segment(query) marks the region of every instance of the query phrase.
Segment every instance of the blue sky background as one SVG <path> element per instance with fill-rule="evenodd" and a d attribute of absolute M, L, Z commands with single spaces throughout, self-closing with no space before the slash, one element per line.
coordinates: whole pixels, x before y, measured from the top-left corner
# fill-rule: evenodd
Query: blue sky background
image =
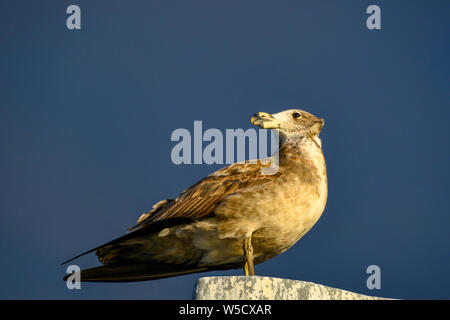
<path fill-rule="evenodd" d="M 160 199 L 171 198 L 220 166 L 196 165 L 175 166 L 170 160 L 170 133 L 177 128 L 192 128 L 194 120 L 202 120 L 204 128 L 250 128 L 249 117 L 257 111 L 276 112 L 292 107 L 301 107 L 327 120 L 322 136 L 329 177 L 329 198 L 325 212 L 312 231 L 286 253 L 256 267 L 257 274 L 310 281 L 367 294 L 400 298 L 450 298 L 450 218 L 449 193 L 450 189 L 449 148 L 450 1 L 114 1 L 0 1 L 0 230 L 1 274 L 0 299 L 190 299 L 194 283 L 199 276 L 241 274 L 241 270 L 207 273 L 141 283 L 121 284 L 82 284 L 82 290 L 69 291 L 61 279 L 66 270 L 59 263 L 72 256 L 124 234 L 140 215 Z M 66 27 L 66 7 L 72 3 L 82 7 L 82 31 L 69 31 Z M 371 31 L 366 28 L 366 7 L 372 4 L 381 6 L 382 30 Z M 373 263 L 381 267 L 381 290 L 366 289 L 366 268 Z M 92 254 L 77 261 L 83 267 L 98 263 Z"/>

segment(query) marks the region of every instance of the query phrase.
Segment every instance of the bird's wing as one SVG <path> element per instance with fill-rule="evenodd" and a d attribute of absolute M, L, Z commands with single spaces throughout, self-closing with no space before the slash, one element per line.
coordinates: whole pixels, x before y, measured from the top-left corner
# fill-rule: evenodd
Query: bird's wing
<path fill-rule="evenodd" d="M 169 199 L 163 200 L 154 205 L 150 211 L 140 216 L 137 225 L 130 228 L 127 234 L 102 245 L 84 252 L 62 263 L 65 264 L 84 255 L 100 249 L 109 247 L 140 236 L 146 234 L 159 231 L 162 229 L 197 219 L 201 219 L 212 215 L 218 204 L 227 196 L 242 190 L 247 190 L 268 183 L 281 173 L 279 172 L 271 176 L 262 174 L 262 168 L 266 168 L 272 165 L 270 161 L 255 160 L 238 163 L 225 167 L 204 178 L 194 185 L 182 192 L 176 200 Z"/>
<path fill-rule="evenodd" d="M 212 214 L 215 208 L 225 196 L 232 194 L 240 190 L 255 187 L 273 181 L 271 180 L 280 173 L 270 176 L 262 174 L 262 168 L 267 168 L 271 163 L 267 161 L 263 162 L 259 160 L 257 161 L 248 161 L 231 165 L 221 169 L 206 177 L 181 193 L 177 199 L 173 200 L 164 200 L 157 203 L 152 210 L 142 215 L 138 220 L 138 224 L 129 229 L 132 231 L 140 229 L 160 221 L 171 219 L 199 219 L 204 218 Z"/>

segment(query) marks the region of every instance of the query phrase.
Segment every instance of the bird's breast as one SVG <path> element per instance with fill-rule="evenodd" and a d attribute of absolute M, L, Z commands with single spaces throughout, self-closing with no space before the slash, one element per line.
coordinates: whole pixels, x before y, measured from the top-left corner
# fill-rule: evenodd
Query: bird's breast
<path fill-rule="evenodd" d="M 259 228 L 255 230 L 253 237 L 255 244 L 255 249 L 256 255 L 259 251 L 263 257 L 267 251 L 273 250 L 280 253 L 286 250 L 294 244 L 305 234 L 311 229 L 321 216 L 325 208 L 328 193 L 327 186 L 327 178 L 325 161 L 321 149 L 317 148 L 312 150 L 309 154 L 300 158 L 291 157 L 291 159 L 286 159 L 285 167 L 283 173 L 280 177 L 281 183 L 277 183 L 275 187 L 270 191 L 272 195 L 268 197 L 272 201 L 264 202 L 267 204 L 260 209 L 256 215 L 260 221 Z M 262 193 L 261 198 L 266 197 Z"/>

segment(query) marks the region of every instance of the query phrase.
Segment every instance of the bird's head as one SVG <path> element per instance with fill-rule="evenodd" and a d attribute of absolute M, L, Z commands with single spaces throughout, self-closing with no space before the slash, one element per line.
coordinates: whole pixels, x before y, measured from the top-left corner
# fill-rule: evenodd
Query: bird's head
<path fill-rule="evenodd" d="M 279 131 L 280 137 L 284 140 L 293 137 L 316 136 L 319 134 L 324 124 L 324 120 L 313 115 L 305 111 L 298 109 L 290 109 L 275 114 L 271 114 L 263 112 L 258 112 L 251 117 L 251 123 L 265 129 L 274 129 Z"/>

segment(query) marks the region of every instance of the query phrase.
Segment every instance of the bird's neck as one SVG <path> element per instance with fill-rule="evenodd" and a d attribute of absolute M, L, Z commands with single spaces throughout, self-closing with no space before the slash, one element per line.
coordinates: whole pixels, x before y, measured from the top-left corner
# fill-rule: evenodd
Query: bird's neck
<path fill-rule="evenodd" d="M 313 136 L 305 136 L 300 138 L 290 139 L 287 140 L 282 143 L 279 150 L 279 166 L 290 169 L 299 174 L 303 174 L 307 171 L 311 174 L 316 174 L 322 177 L 320 181 L 325 185 L 327 184 L 325 159 L 321 147 L 322 143 L 319 137 L 317 135 Z"/>
<path fill-rule="evenodd" d="M 297 160 L 302 159 L 314 164 L 316 170 L 325 171 L 325 162 L 321 147 L 321 140 L 317 135 L 312 137 L 308 136 L 290 137 L 287 139 L 280 139 L 279 146 L 276 152 L 269 158 L 270 168 L 263 168 L 264 174 L 272 175 L 277 173 L 279 167 L 283 167 L 292 168 L 292 165 L 301 165 L 305 162 Z"/>
<path fill-rule="evenodd" d="M 317 134 L 313 136 L 294 136 L 282 138 L 284 137 L 280 137 L 279 144 L 280 142 L 280 148 L 284 147 L 288 147 L 293 149 L 293 151 L 302 152 L 300 153 L 309 152 L 315 152 L 320 151 L 321 153 L 322 144 L 321 140 Z"/>
<path fill-rule="evenodd" d="M 308 159 L 318 164 L 318 166 L 322 167 L 322 163 L 324 163 L 324 158 L 321 147 L 322 143 L 319 137 L 316 135 L 314 136 L 307 136 L 291 137 L 280 142 L 279 153 L 279 162 L 281 166 L 289 165 L 291 161 L 299 158 L 307 160 Z"/>

